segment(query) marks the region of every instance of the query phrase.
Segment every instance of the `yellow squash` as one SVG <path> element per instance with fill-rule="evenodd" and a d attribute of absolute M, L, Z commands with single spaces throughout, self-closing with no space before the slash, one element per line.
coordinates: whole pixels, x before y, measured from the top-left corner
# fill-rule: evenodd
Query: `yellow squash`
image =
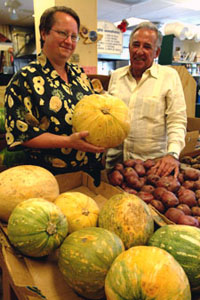
<path fill-rule="evenodd" d="M 7 169 L 0 173 L 0 219 L 4 221 L 8 221 L 9 216 L 18 203 L 19 203 L 30 198 L 43 198 L 51 202 L 55 201 L 59 194 L 59 186 L 57 181 L 54 175 L 50 172 L 44 168 L 38 166 L 32 165 L 20 165 Z"/>
<path fill-rule="evenodd" d="M 97 225 L 97 221 L 99 213 L 99 208 L 95 201 L 90 197 L 82 193 L 78 192 L 66 192 L 61 194 L 60 194 L 55 201 L 55 203 L 61 210 L 66 217 L 68 222 L 69 229 L 69 233 L 71 233 L 80 229 L 87 227 L 94 227 Z"/>
<path fill-rule="evenodd" d="M 73 130 L 75 132 L 85 131 L 89 131 L 89 135 L 85 138 L 88 142 L 94 145 L 108 148 L 117 146 L 121 144 L 127 136 L 129 132 L 130 128 L 130 117 L 129 110 L 126 104 L 120 99 L 106 94 L 102 95 L 92 94 L 93 95 L 85 96 L 76 104 L 72 120 Z"/>

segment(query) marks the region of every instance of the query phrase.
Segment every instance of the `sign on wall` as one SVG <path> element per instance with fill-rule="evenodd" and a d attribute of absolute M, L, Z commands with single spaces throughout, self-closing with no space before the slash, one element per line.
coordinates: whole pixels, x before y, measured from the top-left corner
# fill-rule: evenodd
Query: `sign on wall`
<path fill-rule="evenodd" d="M 113 23 L 105 21 L 98 21 L 97 30 L 98 33 L 103 35 L 102 39 L 97 43 L 97 48 L 98 54 L 121 54 L 123 50 L 123 35 L 122 33 Z"/>

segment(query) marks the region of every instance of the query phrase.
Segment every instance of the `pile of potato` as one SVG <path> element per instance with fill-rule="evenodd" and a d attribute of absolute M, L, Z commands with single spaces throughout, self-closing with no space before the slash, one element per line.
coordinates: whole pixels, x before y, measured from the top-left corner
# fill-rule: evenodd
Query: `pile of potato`
<path fill-rule="evenodd" d="M 148 204 L 150 204 L 157 209 L 160 213 L 165 215 L 168 219 L 177 224 L 182 224 L 200 227 L 200 171 L 192 168 L 181 169 L 177 179 L 172 175 L 160 177 L 160 176 L 153 174 L 153 170 L 152 168 L 155 164 L 155 160 L 147 160 L 144 162 L 139 159 L 131 159 L 121 163 L 117 163 L 111 173 L 107 174 L 110 184 L 121 187 L 125 191 L 136 195 Z"/>

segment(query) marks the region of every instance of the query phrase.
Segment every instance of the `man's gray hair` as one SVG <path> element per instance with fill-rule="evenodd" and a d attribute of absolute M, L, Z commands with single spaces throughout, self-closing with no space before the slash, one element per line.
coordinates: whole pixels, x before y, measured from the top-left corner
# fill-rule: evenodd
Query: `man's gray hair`
<path fill-rule="evenodd" d="M 154 23 L 147 21 L 140 23 L 135 27 L 131 33 L 129 41 L 129 43 L 131 43 L 133 35 L 134 35 L 134 33 L 140 29 L 144 28 L 152 30 L 156 32 L 157 36 L 157 47 L 159 47 L 160 49 L 162 42 L 162 33 L 158 30 L 157 26 Z"/>

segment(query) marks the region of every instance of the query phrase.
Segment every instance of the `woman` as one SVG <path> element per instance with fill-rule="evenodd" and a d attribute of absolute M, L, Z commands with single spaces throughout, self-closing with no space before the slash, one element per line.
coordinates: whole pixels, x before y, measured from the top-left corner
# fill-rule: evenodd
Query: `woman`
<path fill-rule="evenodd" d="M 87 172 L 95 177 L 102 168 L 101 161 L 104 148 L 91 145 L 84 140 L 89 132 L 72 133 L 72 117 L 75 105 L 84 95 L 88 95 L 94 93 L 91 85 L 82 69 L 76 65 L 72 64 L 68 62 L 76 47 L 79 37 L 80 20 L 76 12 L 69 8 L 62 6 L 56 6 L 46 10 L 41 17 L 40 22 L 40 31 L 42 51 L 38 57 L 36 62 L 32 62 L 27 66 L 23 67 L 19 72 L 14 75 L 6 90 L 5 98 L 6 116 L 6 139 L 9 150 L 22 148 L 26 151 L 28 159 L 28 163 L 39 165 L 48 169 L 55 174 L 82 170 Z"/>

